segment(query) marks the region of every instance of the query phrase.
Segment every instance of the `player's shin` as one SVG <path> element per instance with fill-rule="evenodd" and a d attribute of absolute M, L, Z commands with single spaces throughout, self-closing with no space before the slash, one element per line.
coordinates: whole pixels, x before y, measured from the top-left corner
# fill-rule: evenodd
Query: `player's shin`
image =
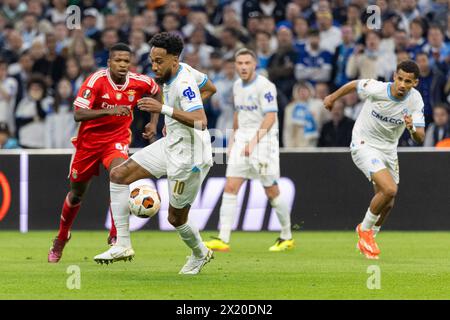
<path fill-rule="evenodd" d="M 229 193 L 224 193 L 222 199 L 222 204 L 220 210 L 220 229 L 219 238 L 226 243 L 229 243 L 232 228 L 236 211 L 237 203 L 237 195 Z"/>
<path fill-rule="evenodd" d="M 70 201 L 70 192 L 69 192 L 66 197 L 63 206 L 60 221 L 60 226 L 58 235 L 58 239 L 61 240 L 67 240 L 69 235 L 70 230 L 74 220 L 80 208 L 81 203 L 73 204 Z"/>
<path fill-rule="evenodd" d="M 376 215 L 372 213 L 370 208 L 368 208 L 363 221 L 361 225 L 361 229 L 364 230 L 371 230 L 377 221 L 378 221 L 379 215 Z"/>
<path fill-rule="evenodd" d="M 270 203 L 272 207 L 275 211 L 279 220 L 281 227 L 281 231 L 280 238 L 286 240 L 292 239 L 290 212 L 289 208 L 286 202 L 279 196 L 277 196 L 277 197 L 271 200 Z"/>
<path fill-rule="evenodd" d="M 207 247 L 203 243 L 198 229 L 192 225 L 188 222 L 180 226 L 176 227 L 176 229 L 180 237 L 192 251 L 195 257 L 201 258 L 205 257 L 208 251 Z"/>
<path fill-rule="evenodd" d="M 129 228 L 129 214 L 128 205 L 129 189 L 128 185 L 123 185 L 110 182 L 111 209 L 117 232 L 117 240 L 116 244 L 123 247 L 127 248 L 131 247 L 130 233 Z"/>

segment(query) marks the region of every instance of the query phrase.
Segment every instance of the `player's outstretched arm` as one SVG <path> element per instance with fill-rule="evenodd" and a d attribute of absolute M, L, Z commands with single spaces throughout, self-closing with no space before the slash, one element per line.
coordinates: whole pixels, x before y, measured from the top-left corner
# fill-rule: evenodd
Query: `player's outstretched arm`
<path fill-rule="evenodd" d="M 358 81 L 357 80 L 353 80 L 338 89 L 331 94 L 324 98 L 324 105 L 326 109 L 331 111 L 332 108 L 335 101 L 353 91 L 357 89 L 357 85 Z"/>
<path fill-rule="evenodd" d="M 150 142 L 151 143 L 155 141 L 157 136 L 157 127 L 159 119 L 160 113 L 152 113 L 150 122 L 145 126 L 144 131 L 142 134 L 143 138 L 149 140 Z M 158 101 L 162 101 L 162 94 L 160 90 L 158 90 L 158 91 L 153 97 Z"/>
<path fill-rule="evenodd" d="M 190 112 L 178 110 L 168 106 L 164 105 L 164 109 L 162 103 L 152 98 L 143 98 L 138 101 L 138 108 L 143 111 L 155 113 L 162 113 L 190 127 L 203 130 L 207 129 L 207 120 L 206 115 L 203 108 Z"/>
<path fill-rule="evenodd" d="M 129 116 L 131 112 L 129 108 L 125 106 L 119 106 L 109 109 L 95 109 L 81 108 L 77 108 L 74 113 L 74 118 L 76 122 L 91 120 L 103 117 L 112 115 L 119 116 Z"/>
<path fill-rule="evenodd" d="M 214 94 L 215 94 L 217 90 L 215 86 L 211 80 L 209 79 L 208 79 L 205 85 L 200 88 L 200 92 L 202 101 L 204 101 L 208 99 Z"/>

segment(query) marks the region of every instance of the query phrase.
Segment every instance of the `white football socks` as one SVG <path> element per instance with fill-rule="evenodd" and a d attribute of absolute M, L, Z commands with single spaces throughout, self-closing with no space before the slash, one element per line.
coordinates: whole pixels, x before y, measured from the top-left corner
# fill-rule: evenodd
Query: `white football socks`
<path fill-rule="evenodd" d="M 381 228 L 381 226 L 377 226 L 375 225 L 372 227 L 373 235 L 375 238 L 376 236 L 380 230 Z"/>
<path fill-rule="evenodd" d="M 371 230 L 377 221 L 379 217 L 378 215 L 374 215 L 370 210 L 370 208 L 368 208 L 368 209 L 365 216 L 361 226 L 361 228 L 364 232 L 365 231 Z"/>
<path fill-rule="evenodd" d="M 197 228 L 189 224 L 189 222 L 177 227 L 175 227 L 180 237 L 192 251 L 195 257 L 202 258 L 206 256 L 208 250 L 202 241 L 199 231 Z"/>
<path fill-rule="evenodd" d="M 229 193 L 224 193 L 222 199 L 222 203 L 220 209 L 220 230 L 219 237 L 223 242 L 229 243 L 235 214 L 236 214 L 237 200 L 237 195 Z"/>
<path fill-rule="evenodd" d="M 131 248 L 131 243 L 129 227 L 129 211 L 128 207 L 129 187 L 128 185 L 123 185 L 110 182 L 110 188 L 111 208 L 114 221 L 117 231 L 117 241 L 116 245 L 121 246 L 127 248 Z"/>
<path fill-rule="evenodd" d="M 287 240 L 292 239 L 291 224 L 290 215 L 290 211 L 288 206 L 286 202 L 282 199 L 280 195 L 270 201 L 272 208 L 276 210 L 275 211 L 279 220 L 281 227 L 281 231 L 280 236 L 283 240 Z"/>

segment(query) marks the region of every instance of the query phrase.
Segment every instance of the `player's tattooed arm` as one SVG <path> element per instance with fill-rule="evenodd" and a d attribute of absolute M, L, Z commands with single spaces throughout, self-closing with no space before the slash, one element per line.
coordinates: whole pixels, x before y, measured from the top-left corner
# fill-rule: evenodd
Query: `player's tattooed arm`
<path fill-rule="evenodd" d="M 202 101 L 204 101 L 208 99 L 213 95 L 215 94 L 217 90 L 215 86 L 210 79 L 208 79 L 205 85 L 201 88 L 200 87 L 200 92 Z"/>
<path fill-rule="evenodd" d="M 79 108 L 75 110 L 74 114 L 74 118 L 76 122 L 91 120 L 103 117 L 112 115 L 119 116 L 128 116 L 131 114 L 131 110 L 125 106 L 117 106 L 110 109 L 97 109 Z"/>
<path fill-rule="evenodd" d="M 326 109 L 328 109 L 330 112 L 333 107 L 335 101 L 353 91 L 357 89 L 358 80 L 354 80 L 350 82 L 349 82 L 335 91 L 331 94 L 325 97 L 324 102 L 323 102 Z"/>

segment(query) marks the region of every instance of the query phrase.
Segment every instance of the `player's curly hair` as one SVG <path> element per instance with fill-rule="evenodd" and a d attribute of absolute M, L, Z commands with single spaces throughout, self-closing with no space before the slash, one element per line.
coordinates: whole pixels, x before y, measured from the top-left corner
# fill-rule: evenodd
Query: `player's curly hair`
<path fill-rule="evenodd" d="M 413 73 L 416 79 L 419 78 L 420 74 L 420 71 L 418 66 L 416 62 L 412 60 L 407 60 L 400 62 L 397 66 L 396 72 L 397 71 L 402 70 L 407 73 Z"/>
<path fill-rule="evenodd" d="M 181 37 L 174 33 L 163 32 L 155 35 L 153 37 L 148 44 L 152 47 L 156 47 L 165 49 L 167 53 L 179 57 L 182 51 L 184 46 L 183 41 Z"/>

